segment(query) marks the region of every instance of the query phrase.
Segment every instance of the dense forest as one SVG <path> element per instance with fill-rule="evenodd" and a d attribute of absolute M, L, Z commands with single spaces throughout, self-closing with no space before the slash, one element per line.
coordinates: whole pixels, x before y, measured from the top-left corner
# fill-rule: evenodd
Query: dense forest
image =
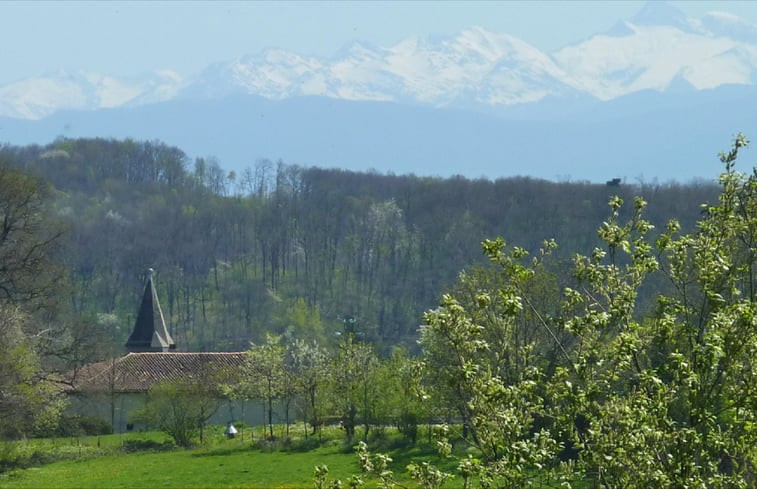
<path fill-rule="evenodd" d="M 605 185 L 582 182 L 555 183 L 523 177 L 496 180 L 388 175 L 306 167 L 258 159 L 241 173 L 227 172 L 213 156 L 191 161 L 180 149 L 159 142 L 97 139 L 60 139 L 46 146 L 1 147 L 0 159 L 28 174 L 38 176 L 50 186 L 52 214 L 64 233 L 55 252 L 67 275 L 59 285 L 67 298 L 58 311 L 65 311 L 80 337 L 102 344 L 96 349 L 102 357 L 121 348 L 133 324 L 147 268 L 154 268 L 166 320 L 180 348 L 186 351 L 241 351 L 268 332 L 329 341 L 348 328 L 382 347 L 400 343 L 415 349 L 421 315 L 438 304 L 440 294 L 455 282 L 460 272 L 485 261 L 480 244 L 485 239 L 503 235 L 508 242 L 535 251 L 547 237 L 561 244 L 554 254 L 567 265 L 573 252 L 588 253 L 599 243 L 595 227 L 607 218 L 610 195 L 628 199 L 641 194 L 650 203 L 647 218 L 660 230 L 673 215 L 689 230 L 700 214 L 700 204 L 716 198 L 717 188 L 714 183 Z"/>

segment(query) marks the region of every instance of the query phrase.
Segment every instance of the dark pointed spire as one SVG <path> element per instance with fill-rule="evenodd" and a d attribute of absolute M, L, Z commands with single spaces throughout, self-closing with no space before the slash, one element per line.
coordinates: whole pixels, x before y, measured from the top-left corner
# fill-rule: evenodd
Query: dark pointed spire
<path fill-rule="evenodd" d="M 165 352 L 175 349 L 176 345 L 167 330 L 158 298 L 153 283 L 153 269 L 149 269 L 143 296 L 133 331 L 126 344 L 127 349 L 132 352 L 145 352 L 152 351 Z"/>

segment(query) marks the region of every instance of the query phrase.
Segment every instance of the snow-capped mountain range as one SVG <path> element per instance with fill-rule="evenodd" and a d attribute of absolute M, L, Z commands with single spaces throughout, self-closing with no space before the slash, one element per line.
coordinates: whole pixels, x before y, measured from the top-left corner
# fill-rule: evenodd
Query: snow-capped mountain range
<path fill-rule="evenodd" d="M 687 19 L 680 11 L 662 2 L 650 2 L 634 18 L 620 22 L 608 31 L 548 54 L 513 36 L 472 27 L 452 37 L 440 39 L 410 37 L 391 47 L 375 47 L 360 43 L 351 44 L 331 59 L 319 59 L 275 48 L 210 66 L 197 75 L 189 76 L 168 71 L 127 79 L 87 72 L 68 73 L 58 72 L 0 86 L 0 116 L 34 121 L 63 110 L 91 110 L 120 107 L 132 107 L 173 100 L 215 99 L 247 93 L 276 101 L 299 96 L 320 96 L 353 101 L 385 101 L 433 107 L 498 110 L 551 98 L 570 100 L 587 96 L 604 102 L 644 90 L 703 90 L 731 84 L 752 85 L 757 78 L 757 26 L 730 14 L 712 13 L 700 19 Z"/>

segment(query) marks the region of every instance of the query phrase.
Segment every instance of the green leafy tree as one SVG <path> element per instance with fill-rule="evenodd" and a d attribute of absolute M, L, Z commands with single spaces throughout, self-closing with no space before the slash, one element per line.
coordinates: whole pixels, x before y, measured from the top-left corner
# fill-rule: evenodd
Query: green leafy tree
<path fill-rule="evenodd" d="M 62 407 L 61 393 L 48 378 L 41 366 L 40 352 L 44 352 L 60 331 L 57 327 L 48 327 L 44 316 L 55 310 L 61 298 L 62 283 L 61 267 L 52 260 L 61 235 L 61 229 L 49 214 L 48 188 L 40 181 L 11 168 L 5 161 L 0 160 L 0 435 L 6 438 L 29 434 L 35 429 L 48 427 L 56 421 Z"/>
<path fill-rule="evenodd" d="M 320 428 L 324 421 L 327 390 L 329 378 L 329 357 L 327 351 L 316 342 L 309 342 L 295 338 L 288 351 L 289 361 L 288 366 L 289 376 L 301 400 L 301 412 L 306 422 L 310 424 L 314 432 L 320 433 Z"/>
<path fill-rule="evenodd" d="M 40 364 L 32 342 L 24 332 L 25 323 L 29 319 L 17 307 L 0 303 L 0 370 L 0 438 L 7 439 L 30 435 L 54 427 L 65 404 L 58 385 L 48 379 Z"/>
<path fill-rule="evenodd" d="M 429 413 L 421 401 L 421 366 L 417 360 L 411 357 L 406 349 L 398 347 L 394 349 L 390 358 L 381 360 L 377 372 L 376 379 L 381 395 L 378 399 L 378 421 L 383 425 L 395 425 L 407 440 L 416 443 L 419 425 Z"/>
<path fill-rule="evenodd" d="M 150 389 L 144 407 L 133 414 L 133 420 L 158 429 L 170 436 L 178 446 L 189 447 L 193 445 L 195 439 L 199 436 L 201 441 L 204 426 L 216 411 L 220 404 L 218 393 L 208 382 L 195 379 L 189 379 L 185 381 L 166 382 L 156 385 Z"/>
<path fill-rule="evenodd" d="M 266 410 L 268 429 L 268 437 L 272 440 L 274 439 L 273 420 L 274 403 L 284 397 L 287 392 L 286 386 L 288 379 L 285 364 L 285 349 L 281 343 L 281 337 L 277 335 L 267 334 L 265 343 L 258 345 L 253 344 L 249 350 L 245 371 L 242 376 L 241 392 L 249 398 L 259 399 L 263 400 Z"/>
<path fill-rule="evenodd" d="M 370 344 L 355 341 L 350 334 L 346 339 L 340 341 L 336 356 L 332 360 L 330 377 L 331 381 L 331 398 L 333 407 L 339 415 L 348 440 L 353 439 L 358 421 L 361 417 L 364 428 L 363 436 L 366 440 L 374 419 L 379 393 L 374 378 L 379 362 Z"/>
<path fill-rule="evenodd" d="M 757 349 L 757 326 L 753 288 L 754 253 L 751 244 L 757 228 L 757 172 L 747 176 L 733 169 L 739 152 L 748 142 L 739 134 L 730 153 L 720 155 L 726 171 L 720 176 L 721 192 L 718 203 L 704 206 L 704 216 L 693 233 L 679 234 L 680 225 L 672 220 L 653 246 L 645 237 L 652 225 L 640 217 L 646 203 L 637 198 L 633 217 L 626 224 L 619 221 L 620 199 L 611 200 L 612 216 L 599 230 L 606 248 L 576 259 L 576 274 L 581 287 L 566 292 L 567 310 L 577 313 L 566 317 L 565 325 L 581 341 L 571 354 L 572 363 L 559 370 L 552 383 L 554 402 L 567 408 L 562 413 L 582 422 L 570 426 L 579 450 L 579 467 L 608 487 L 749 487 L 755 483 L 755 378 L 754 362 Z M 670 281 L 671 291 L 659 297 L 657 310 L 651 317 L 639 320 L 634 310 L 638 292 L 648 275 L 658 270 Z M 561 383 L 572 384 L 570 389 L 556 387 Z"/>
<path fill-rule="evenodd" d="M 473 301 L 445 295 L 439 308 L 426 313 L 421 331 L 424 370 L 430 378 L 428 396 L 443 395 L 463 421 L 463 437 L 480 450 L 485 469 L 480 479 L 496 482 L 497 487 L 519 487 L 555 478 L 558 465 L 553 463 L 562 446 L 557 436 L 542 424 L 547 415 L 545 393 L 542 386 L 546 378 L 546 364 L 540 364 L 537 353 L 547 349 L 543 343 L 554 341 L 556 332 L 546 317 L 531 307 L 534 302 L 524 293 L 533 289 L 532 283 L 543 260 L 556 245 L 547 241 L 539 258 L 526 264 L 521 263 L 528 252 L 517 247 L 509 251 L 502 239 L 484 243 L 484 249 L 502 276 L 494 289 L 477 287 L 491 282 L 465 275 L 461 276 L 462 290 L 477 290 Z M 526 330 L 534 324 L 530 315 L 539 319 L 540 336 Z"/>
<path fill-rule="evenodd" d="M 293 337 L 304 340 L 322 341 L 324 337 L 324 324 L 320 314 L 319 306 L 309 307 L 304 298 L 298 298 L 293 304 L 287 318 L 288 325 L 287 332 L 292 333 Z"/>

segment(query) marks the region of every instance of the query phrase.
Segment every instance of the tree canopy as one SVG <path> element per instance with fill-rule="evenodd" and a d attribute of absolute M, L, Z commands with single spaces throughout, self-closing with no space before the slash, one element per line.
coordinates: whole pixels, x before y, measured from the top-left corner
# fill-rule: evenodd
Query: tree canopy
<path fill-rule="evenodd" d="M 672 219 L 654 241 L 649 239 L 653 226 L 644 216 L 646 201 L 636 198 L 629 218 L 622 218 L 623 198 L 610 198 L 610 215 L 597 230 L 603 244 L 587 255 L 574 255 L 572 282 L 564 286 L 558 307 L 545 307 L 539 296 L 545 262 L 556 245 L 549 240 L 535 259 L 523 248 L 508 246 L 502 238 L 484 242 L 484 250 L 496 273 L 496 283 L 470 275 L 461 276 L 460 293 L 445 295 L 439 307 L 427 313 L 422 331 L 423 356 L 430 396 L 457 412 L 482 458 L 466 476 L 478 478 L 483 487 L 522 487 L 540 480 L 572 480 L 576 473 L 595 480 L 604 487 L 752 487 L 755 482 L 755 447 L 757 322 L 755 312 L 754 267 L 754 238 L 757 227 L 757 171 L 747 174 L 735 171 L 736 158 L 748 140 L 739 134 L 731 151 L 720 156 L 726 169 L 719 179 L 721 192 L 716 203 L 706 204 L 694 231 L 682 233 L 678 222 Z M 651 311 L 639 309 L 639 290 L 655 275 L 661 275 L 671 286 L 657 297 L 657 307 Z"/>
<path fill-rule="evenodd" d="M 130 332 L 146 268 L 156 269 L 156 282 L 172 338 L 185 350 L 244 350 L 251 341 L 264 342 L 266 332 L 334 342 L 345 317 L 356 317 L 366 338 L 380 343 L 382 352 L 398 342 L 415 351 L 418 318 L 438 301 L 440 293 L 453 285 L 459 272 L 483 263 L 479 245 L 486 236 L 509 236 L 532 254 L 546 235 L 561 243 L 550 266 L 567 270 L 571 251 L 590 252 L 599 242 L 592 227 L 603 218 L 605 202 L 613 193 L 628 201 L 638 192 L 651 203 L 646 217 L 661 230 L 669 218 L 677 216 L 684 232 L 692 229 L 699 212 L 698 203 L 717 198 L 716 186 L 699 182 L 687 184 L 641 182 L 613 187 L 582 182 L 556 183 L 521 177 L 495 180 L 386 175 L 304 167 L 266 160 L 251 161 L 246 171 L 228 175 L 213 156 L 191 160 L 181 150 L 156 141 L 89 139 L 60 139 L 45 146 L 1 147 L 0 155 L 19 170 L 48 186 L 55 217 L 68 227 L 54 258 L 64 264 L 69 286 L 66 299 L 74 324 L 90 324 L 87 336 L 121 346 Z M 658 282 L 639 292 L 649 308 L 653 307 Z"/>
<path fill-rule="evenodd" d="M 48 188 L 38 179 L 26 175 L 10 166 L 0 157 L 0 346 L 0 438 L 24 436 L 54 425 L 62 406 L 60 391 L 46 376 L 41 364 L 39 354 L 59 333 L 55 325 L 48 326 L 45 316 L 53 311 L 60 296 L 58 288 L 62 288 L 62 268 L 54 261 L 54 253 L 60 241 L 61 231 L 56 221 L 49 214 Z"/>

